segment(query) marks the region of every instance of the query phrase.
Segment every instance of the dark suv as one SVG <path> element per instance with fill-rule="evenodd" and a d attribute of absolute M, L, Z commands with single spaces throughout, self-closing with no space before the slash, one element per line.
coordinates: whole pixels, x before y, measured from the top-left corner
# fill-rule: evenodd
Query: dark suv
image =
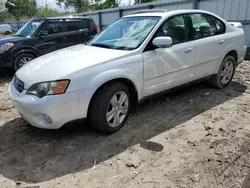
<path fill-rule="evenodd" d="M 14 37 L 0 39 L 0 69 L 5 68 L 13 68 L 15 71 L 28 62 L 37 57 L 50 52 L 63 48 L 81 43 L 85 43 L 93 38 L 98 32 L 97 27 L 94 22 L 91 18 L 82 17 L 78 16 L 70 16 L 66 17 L 42 18 L 32 19 L 25 24 L 16 34 Z"/>

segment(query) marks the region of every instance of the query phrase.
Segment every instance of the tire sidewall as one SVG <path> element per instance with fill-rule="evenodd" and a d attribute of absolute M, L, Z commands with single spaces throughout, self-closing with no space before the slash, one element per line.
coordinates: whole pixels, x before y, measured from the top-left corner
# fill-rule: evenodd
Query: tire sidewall
<path fill-rule="evenodd" d="M 236 67 L 236 63 L 235 59 L 231 56 L 226 56 L 223 60 L 218 71 L 217 76 L 216 74 L 217 78 L 216 80 L 217 82 L 217 86 L 218 84 L 219 88 L 224 88 L 228 85 L 229 85 L 232 80 L 234 76 Z M 222 69 L 225 63 L 229 61 L 232 61 L 233 63 L 233 73 L 230 79 L 227 84 L 222 84 L 221 81 L 221 77 L 220 77 Z"/>
<path fill-rule="evenodd" d="M 101 131 L 109 134 L 117 131 L 123 127 L 125 123 L 128 118 L 130 112 L 131 106 L 131 96 L 129 92 L 129 90 L 125 84 L 121 83 L 115 83 L 109 87 L 108 88 L 101 91 L 97 97 L 100 97 L 101 95 L 101 99 L 99 100 L 97 99 L 96 103 L 93 107 L 91 110 L 95 110 L 94 111 L 97 109 L 93 109 L 93 108 L 98 108 L 98 107 L 99 105 L 99 109 L 98 109 L 99 113 L 94 113 L 93 115 L 97 117 L 91 117 L 93 118 L 91 119 L 96 118 L 93 123 L 93 120 L 92 122 L 95 128 Z M 106 116 L 107 109 L 110 102 L 110 101 L 115 94 L 121 91 L 122 91 L 126 93 L 128 97 L 129 104 L 128 105 L 128 110 L 126 115 L 122 122 L 116 127 L 112 127 L 108 124 Z M 109 90 L 106 89 L 110 88 L 109 89 Z"/>
<path fill-rule="evenodd" d="M 16 71 L 21 68 L 19 65 L 20 60 L 25 57 L 33 58 L 32 59 L 32 61 L 35 57 L 35 56 L 31 54 L 27 53 L 23 53 L 25 54 L 21 54 L 19 55 L 15 58 L 13 67 L 15 71 Z"/>

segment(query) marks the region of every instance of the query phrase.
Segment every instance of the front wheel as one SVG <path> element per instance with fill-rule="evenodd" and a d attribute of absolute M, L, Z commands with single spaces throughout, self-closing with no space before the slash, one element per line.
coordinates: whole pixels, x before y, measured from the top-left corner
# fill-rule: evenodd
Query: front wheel
<path fill-rule="evenodd" d="M 98 130 L 105 133 L 113 133 L 117 131 L 121 128 L 122 128 L 126 121 L 128 117 L 130 110 L 131 103 L 131 99 L 129 91 L 126 85 L 122 83 L 116 82 L 118 83 L 111 83 L 106 85 L 95 95 L 90 108 L 89 115 L 89 120 L 92 125 Z"/>
<path fill-rule="evenodd" d="M 16 71 L 29 62 L 35 58 L 35 56 L 31 54 L 27 53 L 24 53 L 19 55 L 15 58 L 14 63 L 14 67 L 13 67 L 15 71 Z"/>
<path fill-rule="evenodd" d="M 211 78 L 210 83 L 215 87 L 221 89 L 227 86 L 231 81 L 232 80 L 235 73 L 236 66 L 236 62 L 233 56 L 227 55 L 222 62 L 220 67 L 218 73 Z"/>

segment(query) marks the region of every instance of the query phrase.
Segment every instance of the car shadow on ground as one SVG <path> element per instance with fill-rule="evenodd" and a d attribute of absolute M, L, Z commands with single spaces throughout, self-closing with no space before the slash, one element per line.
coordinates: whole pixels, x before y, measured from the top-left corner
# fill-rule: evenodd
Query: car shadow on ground
<path fill-rule="evenodd" d="M 13 70 L 5 69 L 1 70 L 0 71 L 0 84 L 2 84 L 9 83 L 11 80 L 14 74 Z"/>
<path fill-rule="evenodd" d="M 20 118 L 15 119 L 7 123 L 0 128 L 0 174 L 9 179 L 31 183 L 35 183 L 42 182 L 71 173 L 83 171 L 92 167 L 95 159 L 100 163 L 122 152 L 128 148 L 136 144 L 140 144 L 142 148 L 157 150 L 162 150 L 161 146 L 150 147 L 155 144 L 147 140 L 174 127 L 179 125 L 212 108 L 225 102 L 233 99 L 244 93 L 246 87 L 236 82 L 232 82 L 228 87 L 222 90 L 217 90 L 200 84 L 185 88 L 143 103 L 139 108 L 137 112 L 131 115 L 124 127 L 119 131 L 111 135 L 104 135 L 93 130 L 85 124 L 81 122 L 76 123 L 58 130 L 44 130 L 31 127 Z"/>

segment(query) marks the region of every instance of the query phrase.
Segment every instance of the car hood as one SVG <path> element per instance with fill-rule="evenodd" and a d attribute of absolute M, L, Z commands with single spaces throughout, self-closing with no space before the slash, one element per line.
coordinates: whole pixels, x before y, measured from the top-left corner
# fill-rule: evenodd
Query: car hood
<path fill-rule="evenodd" d="M 18 37 L 16 36 L 14 37 L 0 38 L 0 44 L 8 43 L 18 41 L 23 39 L 23 37 Z"/>
<path fill-rule="evenodd" d="M 130 51 L 116 50 L 109 49 L 91 46 L 81 44 L 74 46 L 70 47 L 50 53 L 35 59 L 27 64 L 21 68 L 16 72 L 17 77 L 25 83 L 25 89 L 27 89 L 32 85 L 39 82 L 50 81 L 62 79 L 67 79 L 67 76 L 73 73 L 86 68 L 118 58 L 131 53 Z"/>

